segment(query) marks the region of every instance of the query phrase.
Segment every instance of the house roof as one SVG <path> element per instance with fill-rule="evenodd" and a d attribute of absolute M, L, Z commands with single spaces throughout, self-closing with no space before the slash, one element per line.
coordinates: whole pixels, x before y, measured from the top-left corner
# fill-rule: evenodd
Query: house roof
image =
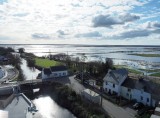
<path fill-rule="evenodd" d="M 50 75 L 52 73 L 50 69 L 51 68 L 44 68 L 43 70 L 45 75 Z"/>
<path fill-rule="evenodd" d="M 52 72 L 59 71 L 63 71 L 67 70 L 67 67 L 65 66 L 52 66 L 51 69 Z"/>
<path fill-rule="evenodd" d="M 144 79 L 142 79 L 142 78 L 138 80 L 136 79 L 127 78 L 122 85 L 123 86 L 129 88 L 141 90 L 144 90 L 146 92 L 151 93 L 153 98 L 158 99 L 160 99 L 160 97 L 157 96 L 160 94 L 160 88 L 159 90 L 160 86 L 160 85 L 152 82 L 148 80 Z"/>
<path fill-rule="evenodd" d="M 105 80 L 112 83 L 117 84 L 119 84 L 122 80 L 122 78 L 123 80 L 125 76 L 127 79 L 128 73 L 129 72 L 125 69 L 118 69 L 116 70 L 109 70 L 105 77 L 104 76 L 104 80 Z"/>

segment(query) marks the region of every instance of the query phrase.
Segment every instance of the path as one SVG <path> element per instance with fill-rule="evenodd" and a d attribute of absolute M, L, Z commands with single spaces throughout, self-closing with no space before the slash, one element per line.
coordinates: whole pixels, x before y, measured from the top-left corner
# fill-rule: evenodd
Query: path
<path fill-rule="evenodd" d="M 16 78 L 18 76 L 18 72 L 15 68 L 11 68 L 11 67 L 6 66 L 3 68 L 6 72 L 6 76 L 4 78 L 0 79 L 0 84 L 6 81 L 12 80 Z"/>

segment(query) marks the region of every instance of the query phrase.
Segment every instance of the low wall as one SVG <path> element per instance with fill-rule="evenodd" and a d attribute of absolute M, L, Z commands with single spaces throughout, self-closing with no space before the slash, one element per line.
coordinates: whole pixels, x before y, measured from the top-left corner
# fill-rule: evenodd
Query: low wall
<path fill-rule="evenodd" d="M 15 97 L 14 94 L 11 94 L 8 98 L 4 100 L 0 100 L 0 109 L 4 109 L 7 105 L 8 107 L 8 104 L 10 104 L 14 98 Z"/>
<path fill-rule="evenodd" d="M 13 88 L 11 87 L 2 87 L 4 88 L 0 88 L 0 95 L 12 94 L 13 92 Z"/>

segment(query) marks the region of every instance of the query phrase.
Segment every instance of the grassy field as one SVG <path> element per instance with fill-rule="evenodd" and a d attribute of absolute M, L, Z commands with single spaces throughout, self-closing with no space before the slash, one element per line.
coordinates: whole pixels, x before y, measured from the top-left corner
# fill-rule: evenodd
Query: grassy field
<path fill-rule="evenodd" d="M 152 74 L 150 76 L 160 77 L 160 72 Z"/>
<path fill-rule="evenodd" d="M 36 65 L 42 67 L 47 68 L 51 66 L 62 65 L 62 63 L 52 60 L 47 59 L 35 58 L 35 61 Z"/>
<path fill-rule="evenodd" d="M 124 65 L 114 65 L 115 68 L 126 68 L 130 73 L 141 74 L 143 73 L 137 70 L 133 69 L 132 69 Z"/>
<path fill-rule="evenodd" d="M 148 70 L 150 69 L 138 69 L 140 70 L 152 73 L 153 72 L 160 72 L 160 69 Z"/>
<path fill-rule="evenodd" d="M 129 54 L 127 55 L 132 55 L 145 57 L 160 57 L 160 54 Z"/>

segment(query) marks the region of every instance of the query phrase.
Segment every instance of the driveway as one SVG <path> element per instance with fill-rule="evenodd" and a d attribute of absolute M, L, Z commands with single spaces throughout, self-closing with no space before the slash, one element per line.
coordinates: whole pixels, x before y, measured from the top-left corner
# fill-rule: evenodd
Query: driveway
<path fill-rule="evenodd" d="M 128 110 L 125 108 L 120 107 L 116 105 L 105 99 L 103 99 L 102 102 L 102 106 L 106 112 L 107 112 L 114 118 L 134 118 L 135 113 L 133 113 L 129 110 Z M 82 91 L 86 88 L 75 79 L 73 78 L 76 76 L 73 76 L 69 77 L 69 78 L 71 86 L 77 93 L 81 93 L 81 91 Z"/>

